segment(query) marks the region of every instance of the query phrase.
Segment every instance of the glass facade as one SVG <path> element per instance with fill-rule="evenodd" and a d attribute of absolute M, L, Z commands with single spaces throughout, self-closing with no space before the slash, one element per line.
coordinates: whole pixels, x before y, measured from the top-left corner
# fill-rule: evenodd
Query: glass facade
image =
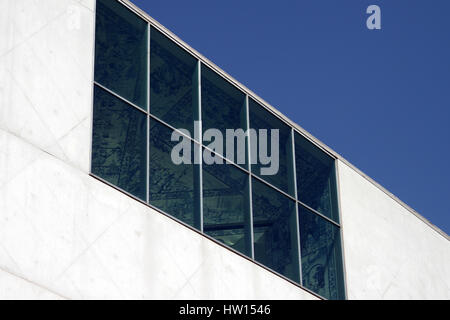
<path fill-rule="evenodd" d="M 227 134 L 226 130 L 231 128 L 234 132 L 237 128 L 245 131 L 247 128 L 246 122 L 247 122 L 245 103 L 246 103 L 245 95 L 239 90 L 223 78 L 209 68 L 202 65 L 201 72 L 201 99 L 202 127 L 205 141 L 206 139 L 205 134 L 206 130 L 214 129 L 219 130 L 225 139 Z M 227 150 L 228 146 L 224 144 L 222 150 L 211 149 L 224 156 L 229 160 L 233 161 L 246 168 L 247 164 L 244 156 L 244 161 L 237 161 L 238 153 L 237 143 L 234 143 L 232 150 Z M 207 141 L 204 143 L 208 145 Z"/>
<path fill-rule="evenodd" d="M 263 107 L 249 98 L 249 109 L 250 127 L 258 131 L 258 139 L 250 140 L 252 153 L 251 155 L 252 163 L 252 171 L 265 180 L 283 191 L 288 193 L 294 197 L 294 176 L 291 170 L 293 157 L 292 152 L 291 128 Z M 267 166 L 261 160 L 261 142 L 264 141 L 259 130 L 267 130 L 267 150 L 273 151 L 272 140 L 273 130 L 278 130 L 279 140 L 278 148 L 279 158 L 278 172 L 273 175 L 262 175 L 260 169 Z"/>
<path fill-rule="evenodd" d="M 92 157 L 91 173 L 116 187 L 254 261 L 327 299 L 345 299 L 335 167 L 335 160 L 258 102 L 169 38 L 162 32 L 115 0 L 97 0 L 97 6 Z M 269 163 L 263 159 L 274 155 L 277 148 L 278 152 L 276 171 L 271 174 L 263 174 Z M 222 133 L 223 149 L 212 148 L 211 143 L 218 137 L 211 135 L 212 131 Z M 229 129 L 242 130 L 243 136 L 231 136 L 235 143 L 228 145 L 227 134 Z M 201 161 L 206 153 L 220 160 L 216 162 Z"/>
<path fill-rule="evenodd" d="M 307 209 L 299 204 L 299 220 L 301 251 L 301 258 L 303 285 L 313 291 L 321 295 L 330 299 L 345 299 L 344 292 L 341 251 L 340 235 L 339 228 L 322 217 Z"/>
<path fill-rule="evenodd" d="M 310 142 L 299 134 L 295 133 L 295 150 L 296 156 L 295 160 L 297 183 L 297 194 L 299 201 L 313 209 L 338 222 L 339 220 L 337 208 L 337 202 L 335 174 L 334 159 L 321 151 Z"/>
<path fill-rule="evenodd" d="M 171 141 L 172 129 L 153 119 L 150 119 L 150 135 L 149 158 L 149 203 L 170 214 L 180 220 L 192 226 L 196 226 L 194 193 L 195 169 L 196 164 L 183 164 L 176 165 L 171 160 L 171 152 L 176 142 Z M 191 142 L 191 152 L 190 156 L 192 161 L 193 155 L 194 147 Z"/>
<path fill-rule="evenodd" d="M 252 189 L 254 240 L 254 245 L 255 259 L 265 265 L 296 282 L 300 281 L 298 270 L 299 270 L 299 262 L 296 218 L 295 201 L 294 201 L 267 185 L 253 178 Z"/>
<path fill-rule="evenodd" d="M 251 255 L 250 219 L 249 186 L 249 181 L 248 174 L 236 167 L 230 164 L 213 164 L 209 165 L 203 165 L 203 216 L 204 232 L 210 236 L 222 242 L 248 256 Z"/>
<path fill-rule="evenodd" d="M 93 140 L 92 151 L 92 172 L 107 181 L 134 195 L 143 200 L 146 200 L 146 178 L 147 172 L 146 168 L 147 130 L 147 118 L 145 114 L 136 108 L 130 108 L 125 102 L 106 91 L 96 86 L 94 90 Z"/>
<path fill-rule="evenodd" d="M 197 99 L 197 85 L 196 72 L 197 60 L 171 41 L 159 31 L 151 27 L 150 46 L 150 98 L 151 104 L 150 113 L 175 128 L 184 128 L 193 133 L 193 124 L 196 119 Z"/>
<path fill-rule="evenodd" d="M 97 12 L 96 17 L 95 71 L 95 81 L 101 83 L 116 93 L 143 109 L 147 109 L 147 50 L 148 30 L 147 23 L 115 1 L 105 0 L 98 0 L 96 8 Z"/>

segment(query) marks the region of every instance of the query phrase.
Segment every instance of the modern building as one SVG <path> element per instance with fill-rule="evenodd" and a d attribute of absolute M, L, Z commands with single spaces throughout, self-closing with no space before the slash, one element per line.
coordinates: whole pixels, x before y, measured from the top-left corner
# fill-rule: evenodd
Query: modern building
<path fill-rule="evenodd" d="M 450 299 L 450 243 L 447 235 L 332 150 L 238 82 L 127 0 L 2 0 L 0 7 L 0 298 L 65 299 Z M 249 129 L 278 130 L 279 154 L 276 174 L 262 174 L 267 163 L 260 159 L 263 138 L 254 136 Z M 209 129 L 215 129 L 227 138 L 227 128 L 245 132 L 232 141 L 244 143 L 244 151 L 229 145 L 222 149 L 212 148 L 206 136 Z M 176 165 L 170 156 L 181 139 L 189 148 L 188 161 Z M 212 164 L 197 155 L 206 154 L 217 160 Z M 270 140 L 269 149 L 275 147 L 275 140 Z"/>

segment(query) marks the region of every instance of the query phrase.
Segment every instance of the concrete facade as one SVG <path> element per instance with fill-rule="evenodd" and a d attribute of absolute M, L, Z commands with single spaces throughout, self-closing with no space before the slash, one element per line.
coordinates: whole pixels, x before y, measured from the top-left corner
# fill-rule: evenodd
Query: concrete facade
<path fill-rule="evenodd" d="M 450 243 L 447 237 L 437 231 L 343 162 L 338 160 L 341 200 L 341 209 L 346 266 L 347 286 L 347 294 L 349 299 L 450 299 L 450 270 L 448 266 L 450 259 Z"/>
<path fill-rule="evenodd" d="M 0 5 L 0 158 L 0 298 L 61 299 L 153 299 L 318 299 L 314 295 L 221 246 L 192 230 L 90 176 L 90 151 L 91 141 L 95 0 L 4 0 Z M 430 298 L 449 299 L 450 295 L 450 243 L 448 237 L 439 233 L 342 160 L 338 160 L 347 292 L 348 299 Z"/>

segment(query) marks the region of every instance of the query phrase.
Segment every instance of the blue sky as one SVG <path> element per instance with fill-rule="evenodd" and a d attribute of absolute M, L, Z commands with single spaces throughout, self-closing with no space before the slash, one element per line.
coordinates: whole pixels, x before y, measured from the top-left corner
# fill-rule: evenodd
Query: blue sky
<path fill-rule="evenodd" d="M 241 1 L 181 0 L 177 1 L 157 0 L 131 0 L 136 4 L 194 48 L 348 160 L 448 234 L 450 234 L 450 124 L 450 0 L 355 0 Z M 382 30 L 368 30 L 366 26 L 366 8 L 373 4 L 381 7 Z"/>

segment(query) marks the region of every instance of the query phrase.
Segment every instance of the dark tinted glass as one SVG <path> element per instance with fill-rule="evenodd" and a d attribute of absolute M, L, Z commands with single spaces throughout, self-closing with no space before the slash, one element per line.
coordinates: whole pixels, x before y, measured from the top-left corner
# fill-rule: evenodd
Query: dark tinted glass
<path fill-rule="evenodd" d="M 202 65 L 201 74 L 201 90 L 202 112 L 202 123 L 203 133 L 208 129 L 218 129 L 222 133 L 223 139 L 223 151 L 215 150 L 217 152 L 225 156 L 232 150 L 226 150 L 226 129 L 230 129 L 234 130 L 238 129 L 247 130 L 246 119 L 245 95 L 240 91 L 209 68 Z M 245 139 L 240 140 L 244 148 L 238 148 L 238 140 L 235 139 L 233 151 L 232 152 L 234 156 L 230 160 L 246 168 L 245 159 L 239 163 L 237 159 L 238 153 L 245 153 Z M 204 143 L 207 147 L 209 142 L 205 141 Z"/>
<path fill-rule="evenodd" d="M 204 232 L 231 247 L 246 255 L 250 255 L 250 241 L 249 222 L 250 216 L 249 199 L 248 176 L 245 172 L 230 164 L 215 164 L 209 165 L 203 164 L 203 210 Z"/>
<path fill-rule="evenodd" d="M 315 146 L 299 134 L 295 133 L 295 155 L 297 178 L 297 186 L 298 200 L 328 217 L 338 222 L 338 216 L 336 198 L 336 187 L 335 178 L 334 159 L 329 156 Z"/>
<path fill-rule="evenodd" d="M 299 221 L 301 245 L 302 278 L 304 286 L 328 299 L 345 299 L 343 281 L 340 236 L 339 228 L 327 220 L 299 205 Z"/>
<path fill-rule="evenodd" d="M 172 161 L 171 154 L 173 147 L 178 144 L 178 141 L 171 141 L 172 130 L 154 119 L 150 119 L 150 170 L 149 195 L 150 203 L 160 209 L 182 221 L 192 226 L 196 226 L 196 221 L 194 213 L 196 208 L 194 199 L 195 195 L 194 191 L 195 173 L 194 164 L 176 164 Z M 194 147 L 191 142 L 191 163 L 193 163 L 193 157 Z"/>
<path fill-rule="evenodd" d="M 150 112 L 175 128 L 181 128 L 189 130 L 192 136 L 194 135 L 193 130 L 194 115 L 197 107 L 197 89 L 196 70 L 197 60 L 170 40 L 156 29 L 151 28 L 151 40 L 150 51 L 151 55 L 150 94 Z"/>
<path fill-rule="evenodd" d="M 250 128 L 255 129 L 257 133 L 257 139 L 251 138 L 251 142 L 252 172 L 282 190 L 294 196 L 293 161 L 292 150 L 291 129 L 280 120 L 251 99 L 249 99 Z M 278 170 L 275 174 L 263 175 L 261 170 L 270 166 L 261 162 L 260 145 L 267 140 L 267 154 L 269 156 L 273 155 L 272 164 L 276 166 L 273 161 L 278 161 Z M 278 159 L 273 153 L 276 147 L 276 143 L 272 145 L 272 138 L 271 129 L 278 129 L 279 135 L 278 145 L 279 155 Z M 260 134 L 260 129 L 267 129 L 267 139 Z"/>
<path fill-rule="evenodd" d="M 104 86 L 125 98 L 135 104 L 145 109 L 147 109 L 147 23 L 116 1 L 106 0 L 97 0 L 96 31 L 95 64 L 95 80 Z"/>
<path fill-rule="evenodd" d="M 146 163 L 147 117 L 144 113 L 129 105 L 99 87 L 94 86 L 94 108 L 93 131 L 92 154 L 92 173 L 130 193 L 146 201 Z"/>
<path fill-rule="evenodd" d="M 298 245 L 295 206 L 294 202 L 282 194 L 253 178 L 252 189 L 253 213 L 254 235 L 254 251 L 256 260 L 274 270 L 294 281 L 299 282 L 299 268 Z"/>

